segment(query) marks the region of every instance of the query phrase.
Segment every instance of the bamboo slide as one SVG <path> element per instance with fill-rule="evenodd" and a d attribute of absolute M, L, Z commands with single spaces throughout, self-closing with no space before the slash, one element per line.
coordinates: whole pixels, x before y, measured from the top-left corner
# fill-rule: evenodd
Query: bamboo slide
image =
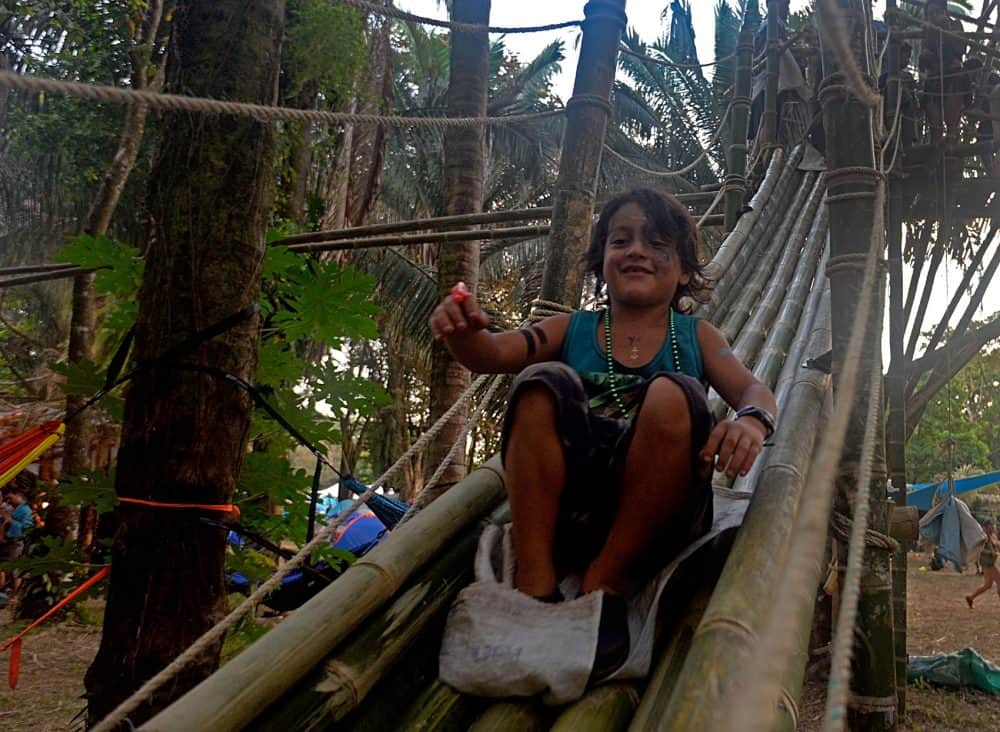
<path fill-rule="evenodd" d="M 728 728 L 734 717 L 719 721 L 728 697 L 747 671 L 745 663 L 763 621 L 777 601 L 771 592 L 785 565 L 792 526 L 807 487 L 803 484 L 828 407 L 829 376 L 800 366 L 801 362 L 830 348 L 830 304 L 823 267 L 828 219 L 821 176 L 797 171 L 802 149 L 784 155 L 776 150 L 748 209 L 712 260 L 718 282 L 715 298 L 699 312 L 730 333 L 734 349 L 777 394 L 781 419 L 773 444 L 747 477 L 716 489 L 720 497 L 748 506 L 741 529 L 727 531 L 703 547 L 678 572 L 667 595 L 650 677 L 643 683 L 615 683 L 591 689 L 579 702 L 562 709 L 546 708 L 530 700 L 484 700 L 461 695 L 437 680 L 437 653 L 445 615 L 457 591 L 469 581 L 476 540 L 485 520 L 502 519 L 503 480 L 497 457 L 452 488 L 275 629 L 145 725 L 142 730 L 469 730 L 699 730 Z M 782 688 L 774 693 L 784 711 L 781 728 L 794 729 L 811 617 L 804 610 L 791 629 L 799 654 L 787 659 Z"/>

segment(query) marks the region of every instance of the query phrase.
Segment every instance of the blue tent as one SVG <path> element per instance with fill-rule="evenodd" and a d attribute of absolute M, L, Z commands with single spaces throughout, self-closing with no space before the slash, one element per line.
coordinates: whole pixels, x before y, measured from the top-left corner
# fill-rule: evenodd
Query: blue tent
<path fill-rule="evenodd" d="M 934 497 L 939 490 L 943 493 L 947 493 L 947 482 L 941 483 L 927 483 L 908 486 L 907 497 L 907 505 L 914 506 L 921 510 L 929 510 L 933 504 Z M 954 480 L 954 493 L 959 494 L 989 486 L 996 483 L 1000 483 L 1000 471 L 997 471 L 977 476 Z"/>

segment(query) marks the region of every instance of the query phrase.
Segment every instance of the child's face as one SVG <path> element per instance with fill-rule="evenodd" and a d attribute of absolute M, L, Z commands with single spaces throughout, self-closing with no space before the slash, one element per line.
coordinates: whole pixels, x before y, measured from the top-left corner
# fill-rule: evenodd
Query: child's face
<path fill-rule="evenodd" d="M 16 507 L 20 505 L 25 502 L 25 498 L 23 494 L 16 492 L 10 492 L 7 497 L 9 502 L 12 506 Z"/>
<path fill-rule="evenodd" d="M 652 222 L 640 206 L 633 202 L 622 206 L 611 218 L 605 247 L 602 273 L 611 299 L 627 305 L 642 306 L 669 304 L 673 299 L 679 286 L 689 283 L 690 274 L 685 272 L 674 244 L 652 229 Z"/>

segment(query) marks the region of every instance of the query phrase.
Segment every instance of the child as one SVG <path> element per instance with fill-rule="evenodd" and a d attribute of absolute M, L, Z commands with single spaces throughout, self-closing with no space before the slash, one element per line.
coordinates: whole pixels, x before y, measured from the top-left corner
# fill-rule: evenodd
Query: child
<path fill-rule="evenodd" d="M 582 574 L 581 594 L 601 588 L 605 593 L 594 676 L 607 675 L 627 658 L 629 643 L 623 596 L 712 526 L 711 465 L 731 477 L 746 474 L 774 427 L 774 395 L 739 362 L 716 327 L 683 313 L 682 298 L 704 300 L 709 287 L 700 261 L 697 227 L 686 208 L 671 196 L 649 189 L 635 189 L 606 203 L 594 228 L 585 263 L 601 294 L 606 288 L 607 305 L 602 311 L 584 311 L 551 317 L 527 329 L 493 333 L 486 330 L 488 319 L 472 297 L 445 299 L 430 316 L 430 329 L 460 363 L 477 372 L 520 372 L 512 387 L 500 446 L 512 514 L 517 589 L 544 602 L 560 601 L 559 580 L 571 571 Z M 705 381 L 738 410 L 736 418 L 715 425 L 706 399 Z"/>
<path fill-rule="evenodd" d="M 998 542 L 996 526 L 992 519 L 986 519 L 983 523 L 983 527 L 986 533 L 986 540 L 979 556 L 979 563 L 982 568 L 983 576 L 983 585 L 970 595 L 966 595 L 965 599 L 969 607 L 972 608 L 976 597 L 986 592 L 995 585 L 1000 596 L 1000 571 L 996 566 L 997 555 L 1000 550 Z"/>

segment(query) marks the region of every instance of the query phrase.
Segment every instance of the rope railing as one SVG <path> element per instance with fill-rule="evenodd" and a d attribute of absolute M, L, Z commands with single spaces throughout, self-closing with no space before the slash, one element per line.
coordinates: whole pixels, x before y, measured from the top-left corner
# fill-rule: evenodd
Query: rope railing
<path fill-rule="evenodd" d="M 796 597 L 805 602 L 813 602 L 814 581 L 822 562 L 828 523 L 838 464 L 853 409 L 850 399 L 844 398 L 837 402 L 809 473 L 810 500 L 802 503 L 788 552 L 788 565 L 775 595 L 784 598 Z M 761 732 L 774 728 L 772 723 L 777 710 L 770 693 L 781 686 L 782 660 L 794 653 L 795 636 L 787 631 L 792 626 L 797 603 L 787 600 L 776 604 L 759 642 L 753 665 L 756 671 L 740 691 L 733 707 L 744 711 L 743 728 L 749 732 Z M 875 193 L 875 210 L 871 244 L 863 262 L 864 271 L 857 307 L 851 327 L 838 389 L 839 393 L 849 395 L 855 391 L 861 367 L 862 348 L 867 332 L 875 296 L 885 197 L 884 180 L 879 176 Z"/>
<path fill-rule="evenodd" d="M 680 69 L 693 69 L 709 67 L 720 64 L 736 57 L 738 52 L 733 52 L 724 56 L 709 62 L 691 64 L 676 62 L 665 59 L 655 58 L 646 54 L 634 51 L 622 44 L 619 48 L 620 53 L 648 62 L 664 67 Z"/>
<path fill-rule="evenodd" d="M 495 34 L 523 34 L 543 32 L 582 26 L 583 20 L 572 20 L 534 26 L 494 26 L 439 19 L 422 16 L 399 9 L 391 5 L 385 5 L 364 0 L 335 0 L 341 4 L 386 17 L 409 22 L 463 32 L 485 32 Z"/>
<path fill-rule="evenodd" d="M 667 178 L 680 177 L 694 169 L 704 160 L 708 157 L 710 148 L 717 143 L 725 127 L 734 103 L 731 101 L 721 119 L 717 128 L 707 143 L 702 146 L 702 151 L 696 158 L 681 169 L 670 171 L 663 171 L 646 168 L 630 160 L 606 143 L 604 145 L 604 150 L 629 167 L 642 173 L 657 178 Z"/>
<path fill-rule="evenodd" d="M 435 128 L 439 129 L 460 128 L 495 127 L 538 121 L 560 116 L 566 111 L 562 108 L 539 112 L 513 115 L 474 117 L 420 117 L 397 115 L 364 114 L 295 108 L 190 96 L 34 76 L 0 69 L 0 87 L 5 86 L 22 91 L 49 93 L 119 104 L 144 103 L 151 108 L 163 111 L 183 111 L 202 114 L 243 116 L 266 122 L 275 120 L 360 124 L 382 124 L 391 126 Z"/>
<path fill-rule="evenodd" d="M 446 412 L 426 431 L 380 476 L 342 513 L 324 527 L 292 557 L 279 567 L 271 577 L 261 585 L 237 607 L 196 640 L 182 653 L 120 704 L 93 728 L 91 732 L 113 732 L 134 711 L 188 666 L 198 661 L 198 657 L 223 638 L 226 632 L 268 595 L 280 586 L 282 579 L 305 562 L 312 553 L 328 542 L 357 509 L 366 503 L 385 482 L 399 471 L 407 461 L 426 447 L 445 425 L 488 379 L 490 375 L 482 375 L 473 381 L 470 385 Z"/>

